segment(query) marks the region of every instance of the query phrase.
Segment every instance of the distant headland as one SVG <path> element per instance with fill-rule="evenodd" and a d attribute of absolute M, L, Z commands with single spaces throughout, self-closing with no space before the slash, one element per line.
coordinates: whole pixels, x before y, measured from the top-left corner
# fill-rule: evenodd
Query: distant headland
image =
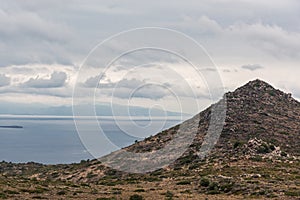
<path fill-rule="evenodd" d="M 13 125 L 9 126 L 0 126 L 0 128 L 19 128 L 19 129 L 24 127 L 22 126 Z"/>

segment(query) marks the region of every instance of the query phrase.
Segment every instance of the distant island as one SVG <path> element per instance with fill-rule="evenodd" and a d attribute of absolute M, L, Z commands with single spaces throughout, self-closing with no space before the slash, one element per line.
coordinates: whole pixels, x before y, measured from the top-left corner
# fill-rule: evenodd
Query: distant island
<path fill-rule="evenodd" d="M 12 125 L 10 126 L 0 126 L 0 128 L 18 128 L 19 129 L 24 127 L 22 126 Z"/>

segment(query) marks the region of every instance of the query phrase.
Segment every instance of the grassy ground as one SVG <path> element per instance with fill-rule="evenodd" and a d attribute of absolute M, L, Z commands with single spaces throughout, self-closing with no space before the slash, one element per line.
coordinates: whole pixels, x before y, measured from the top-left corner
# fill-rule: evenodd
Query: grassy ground
<path fill-rule="evenodd" d="M 220 160 L 209 160 L 195 163 L 184 160 L 186 162 L 177 167 L 161 170 L 151 173 L 142 175 L 138 174 L 124 174 L 104 167 L 97 161 L 83 162 L 79 164 L 65 165 L 55 165 L 19 164 L 1 163 L 2 172 L 0 176 L 0 198 L 5 199 L 134 199 L 210 199 L 300 199 L 300 175 L 299 171 L 300 167 L 299 161 L 276 161 L 257 159 L 251 160 L 235 160 L 228 162 Z"/>

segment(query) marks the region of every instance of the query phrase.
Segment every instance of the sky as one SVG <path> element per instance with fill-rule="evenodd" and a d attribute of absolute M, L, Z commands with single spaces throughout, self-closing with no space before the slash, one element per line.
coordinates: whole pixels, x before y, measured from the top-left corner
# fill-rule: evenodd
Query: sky
<path fill-rule="evenodd" d="M 89 104 L 93 97 L 98 104 L 106 103 L 164 109 L 165 110 L 194 114 L 216 101 L 212 96 L 211 78 L 207 80 L 200 75 L 214 71 L 219 75 L 224 91 L 233 90 L 251 80 L 259 78 L 286 92 L 291 92 L 296 99 L 300 99 L 299 75 L 300 47 L 300 2 L 296 0 L 279 1 L 237 0 L 197 0 L 176 1 L 104 0 L 100 1 L 92 0 L 85 1 L 81 0 L 30 0 L 26 1 L 8 0 L 1 0 L 0 15 L 0 104 L 11 105 L 12 112 L 19 105 L 29 104 L 49 106 L 71 106 L 72 102 L 76 104 Z M 144 49 L 124 55 L 112 63 L 108 69 L 104 60 L 132 46 L 134 42 L 142 40 L 147 41 L 155 40 L 163 42 L 174 37 L 162 34 L 151 34 L 145 30 L 145 37 L 138 37 L 133 33 L 121 43 L 116 40 L 96 51 L 89 57 L 92 50 L 105 40 L 121 32 L 144 27 L 158 27 L 179 32 L 199 43 L 212 60 L 212 65 L 203 65 L 198 76 L 195 70 L 187 60 L 173 53 L 152 49 Z M 173 39 L 172 44 L 179 49 L 183 46 L 181 40 Z M 73 94 L 74 87 L 78 90 L 75 102 Z M 188 56 L 183 51 L 182 55 Z M 101 52 L 105 47 L 105 53 Z"/>

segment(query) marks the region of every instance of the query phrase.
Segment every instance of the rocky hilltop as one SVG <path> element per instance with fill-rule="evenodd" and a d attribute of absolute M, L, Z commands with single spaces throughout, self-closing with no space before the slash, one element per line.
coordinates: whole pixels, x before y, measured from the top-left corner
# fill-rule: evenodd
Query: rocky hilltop
<path fill-rule="evenodd" d="M 258 143 L 271 147 L 260 153 L 270 153 L 276 149 L 281 151 L 283 155 L 288 154 L 295 156 L 300 156 L 300 103 L 296 100 L 292 98 L 291 94 L 287 94 L 274 88 L 266 82 L 257 79 L 249 82 L 245 85 L 237 89 L 233 92 L 226 93 L 223 98 L 226 102 L 226 117 L 222 132 L 213 152 L 214 156 L 218 156 L 223 157 L 225 153 L 228 156 L 235 156 L 241 153 L 247 153 L 242 151 L 247 143 L 253 143 L 252 140 L 262 141 Z M 196 153 L 201 145 L 210 123 L 211 106 L 193 118 L 183 123 L 189 124 L 189 131 L 193 132 L 197 132 L 196 136 L 188 152 Z M 142 152 L 155 150 L 163 147 L 169 141 L 173 138 L 179 126 L 176 126 L 128 147 L 125 149 L 135 152 Z M 237 149 L 242 150 L 237 152 Z"/>
<path fill-rule="evenodd" d="M 249 198 L 254 199 L 300 199 L 300 193 L 300 103 L 291 97 L 292 96 L 274 88 L 266 82 L 259 80 L 253 80 L 232 92 L 226 93 L 220 101 L 204 110 L 194 117 L 178 125 L 109 155 L 103 158 L 113 163 L 124 151 L 140 153 L 151 152 L 162 148 L 175 138 L 179 131 L 186 134 L 194 133 L 195 136 L 191 143 L 181 156 L 169 165 L 155 171 L 143 174 L 128 173 L 109 168 L 98 160 L 86 161 L 77 164 L 65 165 L 43 165 L 34 163 L 16 164 L 1 162 L 0 175 L 0 197 L 7 198 L 54 198 L 121 199 L 241 199 Z M 199 157 L 199 152 L 211 122 L 212 110 L 226 102 L 226 116 L 222 124 L 222 132 L 213 150 L 204 157 Z M 117 164 L 126 166 L 126 162 Z"/>

